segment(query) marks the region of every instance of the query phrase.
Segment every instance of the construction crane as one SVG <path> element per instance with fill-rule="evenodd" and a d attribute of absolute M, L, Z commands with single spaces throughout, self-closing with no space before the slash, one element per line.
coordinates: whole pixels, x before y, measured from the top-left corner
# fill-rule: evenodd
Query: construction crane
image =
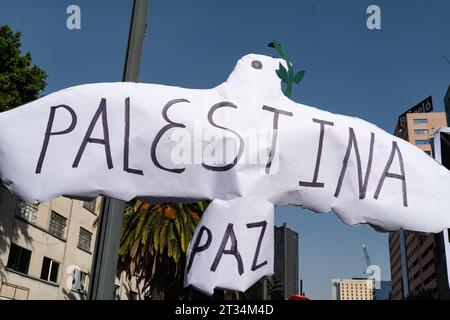
<path fill-rule="evenodd" d="M 365 244 L 362 245 L 365 258 L 367 266 L 368 269 L 372 264 L 370 260 L 370 259 L 367 248 Z M 369 275 L 370 276 L 374 274 L 374 270 L 372 268 Z M 366 270 L 364 273 L 366 273 L 367 269 Z"/>

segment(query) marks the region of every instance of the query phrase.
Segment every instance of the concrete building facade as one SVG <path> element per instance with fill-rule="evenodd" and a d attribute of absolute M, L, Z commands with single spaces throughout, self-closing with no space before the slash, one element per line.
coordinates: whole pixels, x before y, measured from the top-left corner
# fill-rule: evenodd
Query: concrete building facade
<path fill-rule="evenodd" d="M 332 280 L 332 300 L 374 300 L 374 280 L 368 279 L 352 278 L 354 279 L 344 279 Z"/>
<path fill-rule="evenodd" d="M 37 205 L 21 202 L 4 187 L 0 185 L 0 300 L 84 300 L 88 298 L 89 283 L 91 276 L 91 270 L 97 233 L 96 222 L 101 209 L 101 197 L 89 202 L 73 200 L 63 197 L 59 197 L 51 201 Z M 143 283 L 138 285 L 135 277 L 129 279 L 124 272 L 115 278 L 115 300 L 144 300 Z"/>
<path fill-rule="evenodd" d="M 374 295 L 375 293 L 374 300 L 390 300 L 391 298 L 391 281 L 383 280 L 382 280 L 377 284 L 379 285 L 375 284 L 375 288 Z"/>
<path fill-rule="evenodd" d="M 288 227 L 285 222 L 282 226 L 276 226 L 274 234 L 275 242 L 274 246 L 275 250 L 274 257 L 274 278 L 279 282 L 283 289 L 285 298 L 286 299 L 291 296 L 299 293 L 299 242 L 298 233 Z"/>
<path fill-rule="evenodd" d="M 391 295 L 391 300 L 403 300 L 407 295 L 409 291 L 408 282 L 407 264 L 406 255 L 405 232 L 401 230 L 395 232 L 391 232 L 388 238 L 389 242 L 390 267 L 392 288 Z"/>
<path fill-rule="evenodd" d="M 89 277 L 96 234 L 96 229 L 94 225 L 100 209 L 101 201 L 97 200 L 89 202 L 77 201 L 62 197 L 38 205 L 28 204 L 18 200 L 3 186 L 0 189 L 0 299 L 86 299 L 89 285 Z"/>
<path fill-rule="evenodd" d="M 437 256 L 438 246 L 436 235 L 424 235 L 400 230 L 389 235 L 389 241 L 390 261 L 392 285 L 392 299 L 398 300 L 406 298 L 409 293 L 420 289 L 430 289 L 439 295 L 439 287 L 437 274 L 436 272 L 439 259 Z M 432 150 L 429 140 L 435 130 L 447 126 L 446 116 L 444 112 L 427 112 L 425 113 L 406 113 L 402 124 L 398 123 L 395 131 L 395 135 L 413 144 L 426 153 L 431 156 Z"/>

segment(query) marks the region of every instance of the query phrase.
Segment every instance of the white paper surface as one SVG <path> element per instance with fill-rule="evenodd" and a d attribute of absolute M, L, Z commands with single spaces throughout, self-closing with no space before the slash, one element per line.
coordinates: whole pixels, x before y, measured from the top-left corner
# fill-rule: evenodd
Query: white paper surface
<path fill-rule="evenodd" d="M 62 195 L 92 199 L 99 194 L 128 201 L 136 196 L 154 201 L 192 201 L 202 199 L 216 199 L 224 201 L 253 198 L 261 199 L 274 205 L 289 204 L 302 206 L 318 212 L 334 211 L 345 224 L 368 223 L 381 231 L 402 229 L 426 232 L 438 232 L 450 226 L 448 210 L 450 203 L 450 176 L 447 170 L 416 147 L 363 120 L 339 115 L 293 102 L 283 95 L 276 71 L 281 60 L 253 54 L 241 58 L 226 82 L 213 89 L 187 89 L 162 85 L 127 83 L 102 83 L 77 86 L 54 93 L 21 107 L 0 114 L 0 175 L 4 185 L 27 202 L 43 202 Z M 256 214 L 237 209 L 245 220 L 247 214 Z M 207 219 L 215 219 L 211 208 Z M 222 279 L 214 282 L 220 286 L 224 283 Z"/>
<path fill-rule="evenodd" d="M 215 288 L 224 288 L 243 292 L 264 276 L 269 276 L 273 275 L 274 239 L 274 208 L 272 204 L 263 199 L 251 198 L 238 198 L 229 201 L 219 200 L 214 200 L 209 206 L 196 230 L 188 249 L 185 282 L 185 286 L 191 285 L 197 289 L 212 296 Z"/>

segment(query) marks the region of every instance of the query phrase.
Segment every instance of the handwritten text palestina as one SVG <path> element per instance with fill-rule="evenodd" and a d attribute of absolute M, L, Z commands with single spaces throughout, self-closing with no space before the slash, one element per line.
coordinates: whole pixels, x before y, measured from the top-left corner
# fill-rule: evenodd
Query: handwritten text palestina
<path fill-rule="evenodd" d="M 102 195 L 128 201 L 136 197 L 153 202 L 190 202 L 203 199 L 230 201 L 241 198 L 261 199 L 274 205 L 297 205 L 319 212 L 335 212 L 341 221 L 349 225 L 367 223 L 381 230 L 407 230 L 437 233 L 450 225 L 450 216 L 441 214 L 443 208 L 450 207 L 450 173 L 417 147 L 361 119 L 335 114 L 292 101 L 283 95 L 276 71 L 284 61 L 265 56 L 250 54 L 240 59 L 227 81 L 211 89 L 189 89 L 164 85 L 137 83 L 99 83 L 76 86 L 53 93 L 18 108 L 0 114 L 0 176 L 4 184 L 22 199 L 29 202 L 43 202 L 61 195 L 85 199 Z"/>
<path fill-rule="evenodd" d="M 250 54 L 240 59 L 227 81 L 211 89 L 189 89 L 163 85 L 136 83 L 100 83 L 77 86 L 59 91 L 7 112 L 0 113 L 0 176 L 4 184 L 21 199 L 30 202 L 43 202 L 62 195 L 80 199 L 90 199 L 102 195 L 126 201 L 137 197 L 153 203 L 168 202 L 191 202 L 202 199 L 212 200 L 202 218 L 187 251 L 188 268 L 184 282 L 210 295 L 217 288 L 244 291 L 260 279 L 273 273 L 273 222 L 275 206 L 287 204 L 301 206 L 317 212 L 335 212 L 340 220 L 349 225 L 367 223 L 379 230 L 391 231 L 401 229 L 424 232 L 439 232 L 450 226 L 449 172 L 417 147 L 361 119 L 335 114 L 292 101 L 283 95 L 277 73 L 284 61 L 261 55 Z"/>
<path fill-rule="evenodd" d="M 383 172 L 375 178 L 378 182 L 372 195 L 375 200 L 379 197 L 386 179 L 399 179 L 399 192 L 403 206 L 408 207 L 406 176 L 401 151 L 396 141 L 392 141 L 390 153 L 387 158 L 374 154 L 374 147 L 376 140 L 376 134 L 370 131 L 370 144 L 366 150 L 360 150 L 357 134 L 354 128 L 348 127 L 348 141 L 345 152 L 339 164 L 334 163 L 330 166 L 336 167 L 340 166 L 339 174 L 335 188 L 334 197 L 339 196 L 349 166 L 350 156 L 354 156 L 356 160 L 358 194 L 359 200 L 366 197 L 368 183 L 371 178 L 372 161 L 381 161 L 385 164 Z M 201 166 L 206 170 L 220 172 L 231 170 L 237 165 L 247 164 L 242 158 L 246 148 L 261 151 L 261 143 L 252 139 L 245 139 L 239 132 L 243 130 L 223 126 L 214 116 L 217 111 L 222 108 L 230 108 L 235 109 L 234 116 L 239 117 L 239 106 L 229 101 L 221 101 L 211 106 L 207 115 L 208 124 L 213 128 L 217 128 L 223 133 L 211 132 L 212 139 L 205 145 L 203 134 L 199 141 L 187 134 L 190 139 L 182 141 L 184 148 L 178 151 L 184 155 L 183 159 L 195 159 L 188 153 L 199 148 L 191 148 L 191 143 L 201 143 L 202 159 L 213 159 L 225 163 L 213 165 L 202 161 Z M 83 138 L 79 144 L 78 150 L 71 166 L 75 169 L 79 166 L 87 147 L 91 144 L 100 144 L 105 154 L 105 165 L 109 170 L 114 168 L 112 157 L 108 111 L 107 98 L 102 98 L 97 109 L 87 127 Z M 68 105 L 51 106 L 42 146 L 35 170 L 36 174 L 41 174 L 47 152 L 53 136 L 68 135 L 75 130 L 78 124 L 76 111 Z M 322 159 L 328 151 L 324 147 L 328 135 L 333 135 L 334 122 L 326 119 L 311 118 L 310 121 L 316 125 L 317 142 L 317 151 L 308 153 L 316 160 L 314 166 L 310 168 L 311 179 L 298 182 L 299 187 L 310 188 L 325 188 L 325 182 L 319 179 L 321 168 L 330 164 L 323 163 Z M 156 168 L 175 174 L 182 174 L 187 167 L 170 167 L 160 162 L 157 151 L 158 144 L 173 129 L 183 129 L 187 131 L 185 123 L 172 120 L 168 114 L 171 107 L 178 103 L 189 103 L 188 99 L 181 98 L 168 101 L 163 108 L 161 117 L 166 123 L 152 139 L 148 152 L 149 160 Z M 272 118 L 271 128 L 267 129 L 265 133 L 271 133 L 271 140 L 267 149 L 263 149 L 265 155 L 264 174 L 270 174 L 274 160 L 274 155 L 279 153 L 279 141 L 284 117 L 295 117 L 295 113 L 272 106 L 262 105 L 260 113 L 269 113 Z M 130 96 L 124 99 L 124 115 L 122 128 L 123 138 L 123 170 L 129 174 L 144 175 L 144 168 L 130 168 L 130 132 L 132 125 L 130 118 Z M 70 117 L 70 124 L 67 128 L 55 130 L 55 118 L 58 112 L 66 112 Z M 94 137 L 93 132 L 96 127 L 101 127 L 101 135 Z M 225 164 L 227 153 L 232 155 L 232 160 Z M 366 165 L 361 162 L 362 152 L 367 160 Z M 398 165 L 399 170 L 393 170 L 395 161 Z M 114 130 L 119 129 L 115 123 Z M 267 134 L 259 135 L 267 138 Z M 303 131 L 299 127 L 299 134 Z M 174 158 L 173 151 L 170 158 Z M 232 144 L 230 149 L 227 144 Z M 252 146 L 252 142 L 258 145 Z M 208 157 L 205 157 L 205 149 Z"/>

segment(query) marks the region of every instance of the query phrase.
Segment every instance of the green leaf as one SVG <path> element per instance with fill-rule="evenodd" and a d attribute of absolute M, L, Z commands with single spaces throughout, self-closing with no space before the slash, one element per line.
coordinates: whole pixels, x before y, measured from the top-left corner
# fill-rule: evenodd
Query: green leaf
<path fill-rule="evenodd" d="M 275 49 L 280 56 L 281 56 L 283 51 L 282 50 L 281 45 L 274 39 L 273 39 L 271 44 L 272 44 Z"/>
<path fill-rule="evenodd" d="M 279 49 L 279 51 L 278 52 L 283 59 L 286 60 L 287 63 L 288 61 L 289 60 L 286 52 L 280 43 L 279 45 L 278 43 Z"/>
<path fill-rule="evenodd" d="M 288 75 L 287 71 L 281 63 L 279 65 L 279 69 L 277 70 L 277 74 L 282 81 L 287 83 L 288 81 Z"/>
<path fill-rule="evenodd" d="M 165 220 L 160 230 L 159 241 L 159 253 L 162 254 L 166 245 L 167 241 L 167 234 L 169 222 L 168 220 Z"/>
<path fill-rule="evenodd" d="M 292 67 L 292 63 L 291 63 L 287 61 L 286 60 L 288 67 L 288 75 L 290 80 L 292 81 L 292 80 L 294 76 L 293 68 Z"/>
<path fill-rule="evenodd" d="M 294 77 L 293 80 L 293 81 L 295 84 L 299 84 L 303 78 L 305 74 L 305 71 L 304 70 L 297 72 Z"/>
<path fill-rule="evenodd" d="M 292 85 L 290 85 L 288 84 L 284 93 L 286 97 L 290 98 L 291 97 L 292 89 Z"/>

